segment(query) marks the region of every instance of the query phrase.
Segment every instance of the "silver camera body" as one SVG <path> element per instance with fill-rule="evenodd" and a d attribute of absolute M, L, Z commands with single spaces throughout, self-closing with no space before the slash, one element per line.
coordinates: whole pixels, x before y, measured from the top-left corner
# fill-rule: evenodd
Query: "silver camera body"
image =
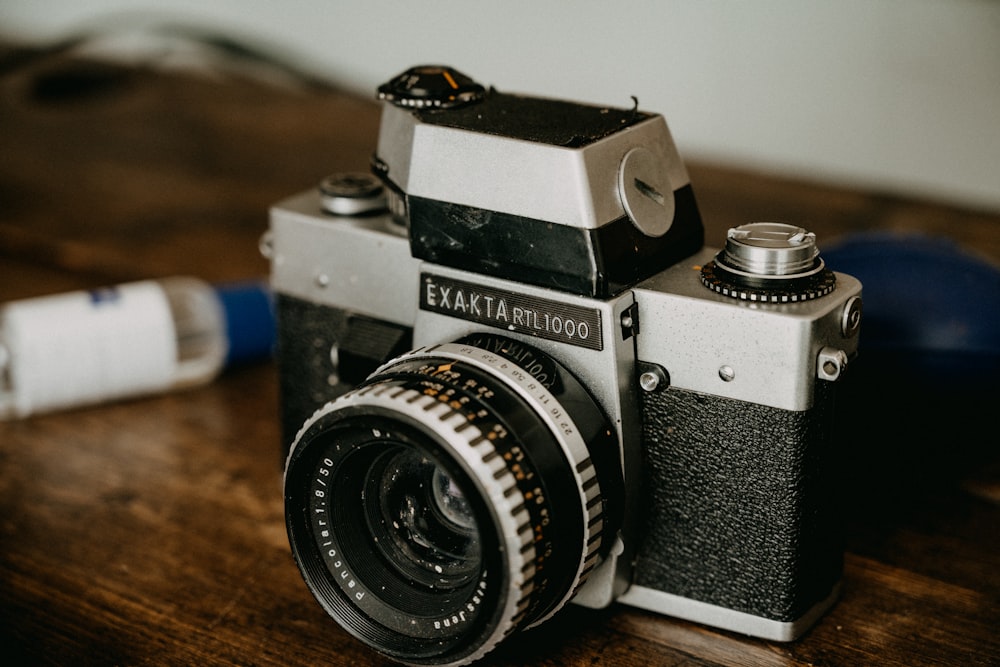
<path fill-rule="evenodd" d="M 601 608 L 615 601 L 745 634 L 784 641 L 798 637 L 836 600 L 843 554 L 836 508 L 836 445 L 833 441 L 834 386 L 857 351 L 861 284 L 824 268 L 811 234 L 793 225 L 760 222 L 731 230 L 725 249 L 703 248 L 701 222 L 686 171 L 662 115 L 487 91 L 448 67 L 413 68 L 379 89 L 384 104 L 372 175 L 338 175 L 273 207 L 267 245 L 278 308 L 283 438 L 289 452 L 285 491 L 290 541 L 306 582 L 325 609 L 350 631 L 397 660 L 414 664 L 462 664 L 480 657 L 511 632 L 543 622 L 567 602 Z M 441 610 L 394 612 L 364 606 L 378 593 L 346 552 L 364 542 L 322 540 L 338 527 L 309 518 L 342 511 L 324 485 L 348 443 L 372 444 L 353 435 L 329 436 L 343 421 L 388 416 L 425 434 L 434 460 L 462 482 L 463 495 L 485 497 L 477 521 L 504 559 L 520 551 L 516 565 L 491 563 L 491 604 L 481 603 L 486 579 L 454 584 Z M 485 384 L 537 419 L 582 487 L 570 515 L 583 518 L 584 546 L 567 559 L 574 574 L 562 585 L 539 578 L 545 559 L 514 533 L 541 532 L 551 516 L 513 520 L 535 494 L 521 486 L 491 491 L 489 476 L 519 475 L 518 467 L 483 473 L 477 441 L 466 442 L 462 410 L 485 395 L 462 395 Z M 559 387 L 576 381 L 593 402 L 573 408 Z M 497 398 L 490 432 L 514 430 Z M 353 480 L 359 499 L 377 466 Z M 358 612 L 392 640 L 350 621 Z M 532 600 L 531 589 L 552 595 L 543 605 Z M 487 462 L 521 447 L 483 454 Z M 496 568 L 510 575 L 497 591 Z M 398 541 L 414 539 L 412 526 Z"/>

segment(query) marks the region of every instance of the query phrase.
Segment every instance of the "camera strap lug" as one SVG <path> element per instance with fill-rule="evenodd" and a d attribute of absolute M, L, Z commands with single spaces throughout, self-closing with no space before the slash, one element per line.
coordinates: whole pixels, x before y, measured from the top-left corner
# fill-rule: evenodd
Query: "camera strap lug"
<path fill-rule="evenodd" d="M 634 303 L 621 313 L 620 320 L 622 339 L 624 341 L 638 335 L 640 331 L 638 304 Z"/>
<path fill-rule="evenodd" d="M 848 364 L 848 355 L 842 350 L 826 346 L 819 351 L 817 362 L 817 375 L 819 379 L 830 381 L 834 381 L 838 380 L 846 369 Z"/>

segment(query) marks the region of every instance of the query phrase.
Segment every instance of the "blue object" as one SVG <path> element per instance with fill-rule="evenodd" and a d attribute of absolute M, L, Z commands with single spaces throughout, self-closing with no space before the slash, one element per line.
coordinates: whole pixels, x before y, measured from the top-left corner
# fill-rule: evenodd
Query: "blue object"
<path fill-rule="evenodd" d="M 273 355 L 276 335 L 276 325 L 272 297 L 266 285 L 254 282 L 214 286 L 224 310 L 226 322 L 226 334 L 229 345 L 225 367 L 266 359 Z"/>
<path fill-rule="evenodd" d="M 963 389 L 973 389 L 980 385 L 996 388 L 996 374 L 1000 368 L 1000 268 L 984 259 L 965 251 L 949 239 L 912 234 L 898 234 L 881 232 L 848 236 L 835 245 L 820 249 L 828 268 L 855 276 L 863 283 L 864 316 L 859 347 L 861 362 L 895 374 L 901 379 L 934 382 L 960 382 Z"/>

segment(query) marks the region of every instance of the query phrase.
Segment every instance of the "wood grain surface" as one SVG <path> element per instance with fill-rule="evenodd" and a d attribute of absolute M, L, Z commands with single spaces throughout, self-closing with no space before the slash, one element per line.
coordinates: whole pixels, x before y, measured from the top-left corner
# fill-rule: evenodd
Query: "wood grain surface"
<path fill-rule="evenodd" d="M 111 665 L 389 665 L 346 633 L 312 600 L 292 562 L 283 525 L 275 368 L 263 363 L 230 371 L 211 385 L 177 393 L 0 424 L 0 659 L 4 664 Z M 8 48 L 0 63 L 0 301 L 146 278 L 188 273 L 219 282 L 264 276 L 268 267 L 257 249 L 271 203 L 312 185 L 329 172 L 366 168 L 377 132 L 378 106 L 331 89 L 280 87 L 231 76 L 196 75 L 51 57 L 16 59 Z M 995 422 L 995 389 L 972 397 L 949 387 L 915 396 L 898 382 L 885 381 L 844 412 L 848 546 L 842 600 L 800 641 L 784 644 L 751 639 L 617 605 L 598 611 L 570 607 L 543 627 L 506 643 L 484 662 L 493 665 L 1000 665 L 1000 467 Z M 827 240 L 863 230 L 920 231 L 945 236 L 994 261 L 1000 260 L 1000 216 L 859 189 L 804 182 L 694 161 L 689 167 L 712 246 L 721 244 L 727 227 L 757 219 L 798 220 Z M 671 128 L 683 151 L 683 127 Z"/>

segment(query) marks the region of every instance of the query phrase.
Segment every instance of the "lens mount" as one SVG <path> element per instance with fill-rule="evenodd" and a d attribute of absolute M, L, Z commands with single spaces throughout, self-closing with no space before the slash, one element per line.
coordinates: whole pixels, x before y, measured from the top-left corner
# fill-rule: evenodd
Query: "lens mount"
<path fill-rule="evenodd" d="M 286 520 L 293 553 L 309 588 L 327 612 L 353 634 L 384 654 L 411 664 L 465 664 L 481 657 L 512 632 L 540 623 L 561 608 L 586 579 L 620 521 L 617 510 L 623 490 L 619 465 L 595 465 L 594 452 L 617 452 L 617 439 L 590 395 L 561 365 L 532 347 L 503 338 L 483 335 L 454 343 L 419 349 L 387 364 L 356 389 L 323 407 L 304 426 L 291 450 L 285 473 Z"/>

